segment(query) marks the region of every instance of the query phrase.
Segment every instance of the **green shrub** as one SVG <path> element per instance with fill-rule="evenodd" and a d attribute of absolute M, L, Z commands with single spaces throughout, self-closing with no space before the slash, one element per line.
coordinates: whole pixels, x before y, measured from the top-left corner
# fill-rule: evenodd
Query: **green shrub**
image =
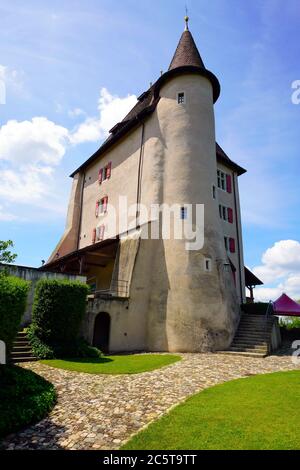
<path fill-rule="evenodd" d="M 87 285 L 77 281 L 73 282 L 65 280 L 43 280 L 38 281 L 36 288 L 32 319 L 32 324 L 29 330 L 28 334 L 34 353 L 40 358 L 44 359 L 70 357 L 95 357 L 96 352 L 79 338 L 80 327 L 85 314 L 86 306 L 86 297 L 89 291 L 89 287 Z"/>
<path fill-rule="evenodd" d="M 27 337 L 31 345 L 32 351 L 35 356 L 41 359 L 51 359 L 55 358 L 55 354 L 53 348 L 52 348 L 44 343 L 42 341 L 39 337 L 38 330 L 39 330 L 36 326 L 35 324 L 31 324 L 27 332 Z"/>
<path fill-rule="evenodd" d="M 77 347 L 76 356 L 74 357 L 87 358 L 98 358 L 102 357 L 102 354 L 100 350 L 95 347 L 90 346 L 84 339 L 80 338 L 77 342 Z"/>
<path fill-rule="evenodd" d="M 300 329 L 300 318 L 298 317 L 283 317 L 285 318 L 280 318 L 279 324 L 281 325 L 279 326 L 287 330 Z"/>
<path fill-rule="evenodd" d="M 256 303 L 242 304 L 241 307 L 242 312 L 246 314 L 259 315 L 264 315 L 266 314 L 269 303 L 258 302 Z"/>
<path fill-rule="evenodd" d="M 21 279 L 10 276 L 1 275 L 0 278 L 0 340 L 5 341 L 7 356 L 11 350 L 13 342 L 18 331 L 26 306 L 27 296 L 29 288 L 29 283 Z"/>
<path fill-rule="evenodd" d="M 12 432 L 19 430 L 24 426 L 36 422 L 45 417 L 48 412 L 52 409 L 56 401 L 56 393 L 52 384 L 33 372 L 16 366 L 6 366 L 2 365 L 0 368 L 0 436 L 2 437 Z"/>

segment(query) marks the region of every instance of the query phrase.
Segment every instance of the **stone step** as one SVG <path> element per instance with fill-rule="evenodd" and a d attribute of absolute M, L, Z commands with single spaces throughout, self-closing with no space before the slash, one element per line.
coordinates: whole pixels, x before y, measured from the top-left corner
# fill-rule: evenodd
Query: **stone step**
<path fill-rule="evenodd" d="M 29 343 L 29 341 L 25 341 L 25 340 L 23 341 L 14 341 L 14 346 L 27 346 Z"/>
<path fill-rule="evenodd" d="M 240 356 L 258 358 L 263 358 L 267 356 L 267 354 L 258 353 L 250 352 L 239 352 L 227 350 L 228 351 L 220 351 L 218 352 L 219 354 L 230 355 Z"/>
<path fill-rule="evenodd" d="M 17 357 L 12 357 L 11 360 L 14 363 L 33 362 L 39 360 L 36 357 L 32 356 L 21 356 L 23 357 L 15 356 Z"/>
<path fill-rule="evenodd" d="M 12 351 L 11 356 L 12 358 L 19 357 L 25 357 L 34 356 L 32 352 L 33 351 L 28 351 L 24 350 L 26 351 L 15 351 L 17 352 Z"/>
<path fill-rule="evenodd" d="M 245 327 L 239 326 L 238 331 L 239 332 L 251 333 L 256 334 L 269 334 L 271 333 L 271 329 L 267 329 L 263 328 L 262 329 L 256 328 Z"/>
<path fill-rule="evenodd" d="M 253 351 L 254 351 L 254 349 L 260 352 L 264 351 L 268 351 L 268 346 L 261 346 L 254 344 L 232 344 L 229 349 L 238 349 L 241 351 L 247 350 L 250 349 Z"/>
<path fill-rule="evenodd" d="M 246 347 L 242 347 L 232 346 L 228 349 L 231 351 L 240 352 L 250 352 L 257 353 L 266 354 L 268 353 L 268 349 L 266 348 L 260 348 Z"/>
<path fill-rule="evenodd" d="M 19 346 L 18 344 L 18 346 L 14 345 L 12 349 L 12 352 L 25 351 L 31 351 L 31 346 L 29 345 L 23 345 Z"/>
<path fill-rule="evenodd" d="M 234 340 L 242 341 L 247 342 L 254 342 L 263 343 L 268 342 L 269 337 L 259 337 L 242 335 L 238 335 L 234 337 Z"/>
<path fill-rule="evenodd" d="M 238 332 L 235 337 L 236 338 L 245 339 L 261 341 L 266 341 L 269 339 L 269 335 L 255 335 L 247 334 L 242 332 Z"/>
<path fill-rule="evenodd" d="M 268 346 L 267 343 L 258 343 L 252 342 L 254 343 L 248 342 L 244 342 L 234 341 L 231 345 L 231 347 L 238 347 L 243 348 L 243 347 L 247 348 L 248 347 L 261 349 L 262 348 L 266 348 L 267 350 Z"/>

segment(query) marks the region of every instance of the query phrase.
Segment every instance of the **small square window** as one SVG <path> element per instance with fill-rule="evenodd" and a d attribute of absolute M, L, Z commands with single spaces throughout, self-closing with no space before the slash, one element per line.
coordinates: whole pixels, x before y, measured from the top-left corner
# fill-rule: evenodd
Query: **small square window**
<path fill-rule="evenodd" d="M 185 104 L 185 93 L 183 92 L 181 92 L 177 94 L 177 100 L 178 104 Z"/>

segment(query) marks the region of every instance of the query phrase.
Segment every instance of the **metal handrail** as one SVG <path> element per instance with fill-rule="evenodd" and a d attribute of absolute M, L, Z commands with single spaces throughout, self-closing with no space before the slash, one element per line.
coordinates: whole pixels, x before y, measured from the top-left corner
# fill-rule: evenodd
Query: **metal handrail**
<path fill-rule="evenodd" d="M 270 300 L 266 311 L 265 318 L 265 329 L 267 329 L 268 320 L 271 314 L 274 310 L 273 302 Z"/>
<path fill-rule="evenodd" d="M 111 297 L 115 295 L 117 296 L 124 297 L 128 297 L 129 295 L 129 282 L 124 280 L 118 279 L 119 280 L 113 279 L 111 282 L 110 287 L 106 289 L 99 289 L 95 291 L 95 295 L 103 295 Z"/>

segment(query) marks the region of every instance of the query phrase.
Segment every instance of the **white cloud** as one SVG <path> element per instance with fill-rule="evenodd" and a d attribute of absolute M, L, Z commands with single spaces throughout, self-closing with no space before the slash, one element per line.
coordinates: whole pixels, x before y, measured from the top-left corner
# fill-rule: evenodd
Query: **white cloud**
<path fill-rule="evenodd" d="M 83 110 L 79 108 L 75 108 L 75 109 L 68 111 L 68 113 L 69 117 L 74 118 L 84 115 L 86 115 L 85 111 L 83 111 Z"/>
<path fill-rule="evenodd" d="M 62 189 L 59 183 L 59 175 L 57 171 L 67 150 L 73 145 L 88 142 L 100 141 L 108 135 L 110 129 L 126 115 L 136 102 L 136 97 L 131 95 L 123 98 L 110 94 L 106 88 L 102 88 L 98 102 L 99 118 L 87 118 L 74 130 L 70 130 L 49 120 L 45 117 L 35 117 L 30 120 L 19 122 L 15 120 L 10 120 L 0 128 L 0 193 L 1 203 L 10 204 L 7 211 L 2 211 L 0 206 L 0 221 L 11 221 L 17 213 L 19 218 L 21 205 L 26 205 L 30 207 L 30 218 L 38 216 L 35 209 L 40 208 L 56 214 L 64 214 L 67 205 L 67 201 L 62 202 Z M 70 112 L 75 117 L 86 115 L 79 107 Z M 1 73 L 7 73 L 2 66 Z"/>
<path fill-rule="evenodd" d="M 14 165 L 28 166 L 34 164 L 51 165 L 55 165 L 59 164 L 66 151 L 66 146 L 68 142 L 69 134 L 67 129 L 56 124 L 44 117 L 36 117 L 29 121 L 25 121 L 19 122 L 14 120 L 10 120 L 0 128 L 0 160 L 5 160 Z"/>
<path fill-rule="evenodd" d="M 271 299 L 276 300 L 283 292 L 295 299 L 300 299 L 300 242 L 293 240 L 284 240 L 277 242 L 262 255 L 262 264 L 254 268 L 253 271 L 265 284 L 269 284 L 271 286 L 261 287 L 256 288 L 256 300 L 262 300 L 266 301 Z"/>
<path fill-rule="evenodd" d="M 74 144 L 78 144 L 86 142 L 93 142 L 107 137 L 112 127 L 123 119 L 136 103 L 137 99 L 135 95 L 129 95 L 125 98 L 121 98 L 110 93 L 106 88 L 102 88 L 100 92 L 100 97 L 98 103 L 99 117 L 88 118 L 76 128 L 71 135 L 71 142 Z"/>
<path fill-rule="evenodd" d="M 24 87 L 24 71 L 16 70 L 4 65 L 0 64 L 0 79 L 5 85 L 5 87 L 8 92 L 6 94 L 6 99 L 10 92 L 11 92 L 17 95 L 25 97 L 28 95 Z"/>

